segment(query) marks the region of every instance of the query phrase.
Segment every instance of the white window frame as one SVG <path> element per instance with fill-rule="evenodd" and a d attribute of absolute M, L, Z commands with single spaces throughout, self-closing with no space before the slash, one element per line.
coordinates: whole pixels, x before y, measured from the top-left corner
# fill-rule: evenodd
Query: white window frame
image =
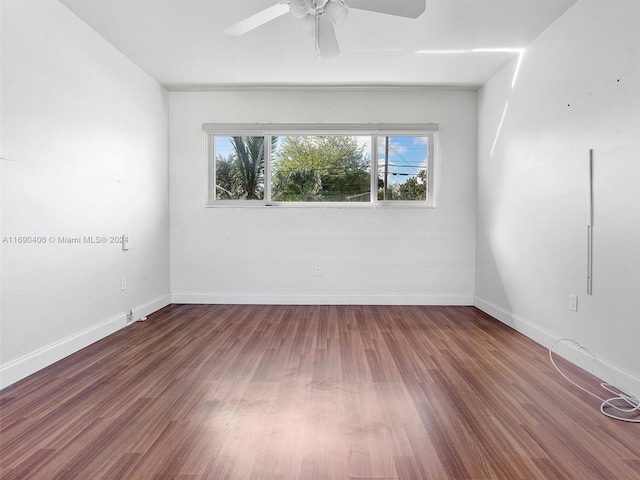
<path fill-rule="evenodd" d="M 396 207 L 409 208 L 435 208 L 437 195 L 438 147 L 438 124 L 228 124 L 206 123 L 202 127 L 204 133 L 206 166 L 205 191 L 205 207 L 280 207 L 307 208 L 331 207 L 346 208 Z M 369 202 L 311 202 L 271 201 L 271 142 L 265 141 L 264 190 L 264 200 L 220 200 L 215 198 L 216 172 L 215 136 L 263 136 L 268 140 L 273 136 L 286 136 L 288 135 L 318 135 L 371 136 L 371 196 Z M 389 136 L 429 136 L 428 149 L 427 182 L 427 197 L 426 201 L 412 200 L 378 200 L 378 137 Z"/>

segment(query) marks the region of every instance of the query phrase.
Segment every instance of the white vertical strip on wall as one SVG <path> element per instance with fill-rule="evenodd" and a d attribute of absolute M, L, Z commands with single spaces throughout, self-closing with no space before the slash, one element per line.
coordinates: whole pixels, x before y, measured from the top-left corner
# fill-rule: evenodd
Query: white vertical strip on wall
<path fill-rule="evenodd" d="M 593 165 L 594 153 L 593 149 L 589 149 L 589 174 L 588 197 L 588 211 L 587 240 L 587 295 L 592 295 L 593 256 Z"/>

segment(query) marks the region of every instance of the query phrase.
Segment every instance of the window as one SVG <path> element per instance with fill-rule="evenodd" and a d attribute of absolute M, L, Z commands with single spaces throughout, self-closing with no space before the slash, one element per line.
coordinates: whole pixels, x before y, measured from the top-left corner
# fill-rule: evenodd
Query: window
<path fill-rule="evenodd" d="M 434 206 L 435 192 L 434 166 L 436 159 L 437 125 L 262 125 L 258 126 L 205 124 L 207 167 L 207 206 L 267 205 L 395 205 L 411 205 Z"/>
<path fill-rule="evenodd" d="M 352 135 L 286 135 L 277 137 L 271 160 L 271 197 L 273 201 L 294 202 L 370 202 L 371 193 L 371 137 Z"/>
<path fill-rule="evenodd" d="M 428 180 L 430 152 L 429 145 L 431 136 L 425 135 L 394 135 L 392 136 L 378 136 L 378 160 L 377 164 L 378 172 L 378 192 L 377 199 L 383 201 L 426 201 L 429 195 Z"/>
<path fill-rule="evenodd" d="M 264 162 L 266 150 L 264 142 L 266 138 L 262 136 L 215 136 L 214 140 L 215 162 L 213 181 L 215 188 L 215 200 L 264 200 Z"/>

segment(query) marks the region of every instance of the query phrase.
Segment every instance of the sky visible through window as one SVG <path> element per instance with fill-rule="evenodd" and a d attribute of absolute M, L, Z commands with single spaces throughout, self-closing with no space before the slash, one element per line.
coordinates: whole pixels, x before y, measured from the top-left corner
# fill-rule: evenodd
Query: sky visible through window
<path fill-rule="evenodd" d="M 410 178 L 417 175 L 420 171 L 427 168 L 428 156 L 428 137 L 412 136 L 389 136 L 388 161 L 388 180 L 389 184 L 403 184 Z M 381 137 L 378 137 L 378 171 L 380 178 L 384 174 L 386 153 L 386 145 L 387 137 Z"/>

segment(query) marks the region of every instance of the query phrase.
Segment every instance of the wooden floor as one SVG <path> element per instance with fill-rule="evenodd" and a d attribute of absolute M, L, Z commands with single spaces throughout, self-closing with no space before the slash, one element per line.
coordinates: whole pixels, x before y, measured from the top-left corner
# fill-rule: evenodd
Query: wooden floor
<path fill-rule="evenodd" d="M 640 425 L 611 420 L 599 413 L 597 402 L 568 384 L 551 367 L 546 350 L 472 307 L 272 306 L 172 305 L 151 316 L 146 322 L 133 325 L 0 392 L 0 479 L 15 479 L 145 479 L 409 479 L 525 479 L 640 480 Z M 598 389 L 597 380 L 560 362 L 580 380 Z"/>

